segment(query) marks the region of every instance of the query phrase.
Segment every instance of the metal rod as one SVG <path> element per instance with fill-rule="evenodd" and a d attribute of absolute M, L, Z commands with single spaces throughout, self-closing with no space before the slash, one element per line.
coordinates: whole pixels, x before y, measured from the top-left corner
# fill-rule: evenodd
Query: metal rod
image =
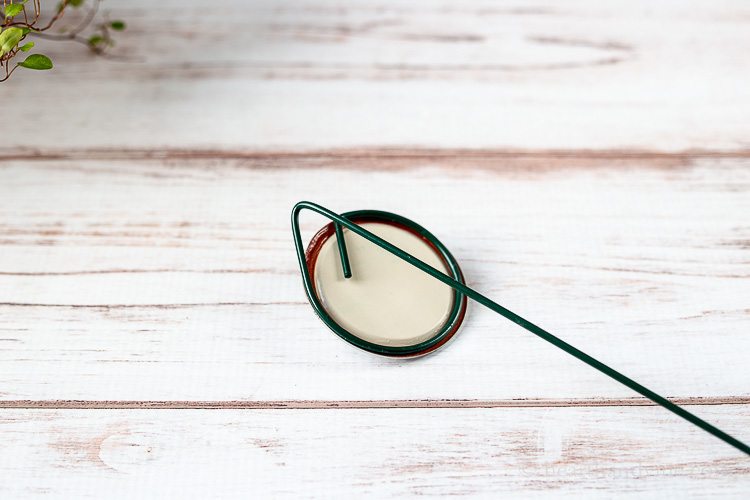
<path fill-rule="evenodd" d="M 470 298 L 501 315 L 601 372 L 704 430 L 750 456 L 750 446 L 749 446 L 647 388 L 553 335 L 463 284 L 455 280 L 413 256 L 359 226 L 321 206 L 310 202 L 299 202 L 292 211 L 292 224 L 302 275 L 309 282 L 309 273 L 305 263 L 298 221 L 300 211 L 307 208 L 332 220 L 336 226 L 339 235 L 338 225 L 343 226 L 374 244 L 384 249 Z M 339 247 L 342 257 L 342 265 L 344 265 L 345 249 Z"/>
<path fill-rule="evenodd" d="M 340 224 L 334 223 L 335 231 L 337 239 L 343 274 L 346 279 L 352 278 L 352 274 L 344 237 L 343 230 Z"/>

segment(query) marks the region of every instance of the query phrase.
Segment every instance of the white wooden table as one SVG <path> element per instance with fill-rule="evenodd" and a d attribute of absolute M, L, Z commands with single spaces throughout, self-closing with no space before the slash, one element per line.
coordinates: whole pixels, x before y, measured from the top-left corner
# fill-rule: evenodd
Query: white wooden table
<path fill-rule="evenodd" d="M 469 495 L 489 497 L 682 497 L 716 494 L 748 498 L 750 458 L 492 313 L 472 303 L 461 333 L 445 351 L 409 362 L 378 358 L 348 346 L 324 327 L 305 300 L 288 219 L 293 203 L 306 198 L 338 211 L 373 208 L 397 212 L 426 226 L 449 247 L 462 265 L 469 285 L 744 441 L 750 441 L 750 11 L 747 1 L 573 2 L 229 1 L 218 3 L 138 0 L 108 6 L 129 28 L 119 39 L 118 51 L 128 62 L 93 59 L 80 47 L 37 42 L 57 63 L 52 73 L 19 72 L 0 88 L 2 118 L 30 116 L 26 126 L 3 126 L 0 169 L 0 497 L 130 498 Z M 303 222 L 307 238 L 326 221 L 307 215 Z"/>

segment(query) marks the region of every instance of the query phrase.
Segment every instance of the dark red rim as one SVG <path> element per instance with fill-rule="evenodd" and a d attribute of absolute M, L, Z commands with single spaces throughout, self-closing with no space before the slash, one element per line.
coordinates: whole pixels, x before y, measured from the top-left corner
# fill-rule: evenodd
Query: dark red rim
<path fill-rule="evenodd" d="M 460 300 L 460 309 L 457 316 L 448 320 L 445 326 L 452 325 L 447 332 L 442 329 L 433 338 L 440 337 L 439 341 L 428 345 L 423 349 L 407 353 L 385 352 L 381 349 L 370 349 L 358 343 L 354 345 L 370 352 L 391 357 L 406 358 L 420 356 L 433 352 L 448 343 L 458 331 L 465 317 L 467 305 L 466 297 L 454 290 L 454 300 Z M 359 224 L 367 222 L 374 222 L 391 225 L 400 229 L 408 231 L 428 243 L 450 270 L 451 264 L 446 257 L 445 253 L 433 241 L 418 230 L 395 220 L 382 217 L 380 212 L 375 215 L 351 215 L 345 214 L 350 221 Z M 334 223 L 325 226 L 312 237 L 305 252 L 306 261 L 311 283 L 315 284 L 315 265 L 323 244 L 335 233 Z M 454 278 L 464 284 L 463 273 L 454 258 L 453 265 L 459 275 Z M 317 292 L 317 287 L 313 286 L 313 291 L 318 300 L 323 303 Z M 353 337 L 357 336 L 349 332 Z"/>

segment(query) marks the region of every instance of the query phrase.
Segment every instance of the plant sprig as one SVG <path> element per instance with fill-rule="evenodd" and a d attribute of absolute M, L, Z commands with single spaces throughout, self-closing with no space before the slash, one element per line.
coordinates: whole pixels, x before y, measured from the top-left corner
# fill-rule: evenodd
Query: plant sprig
<path fill-rule="evenodd" d="M 47 70 L 53 67 L 52 61 L 45 55 L 36 53 L 30 55 L 24 60 L 13 65 L 11 61 L 22 52 L 27 52 L 34 48 L 34 41 L 23 43 L 28 35 L 46 39 L 64 41 L 75 41 L 84 44 L 94 53 L 103 57 L 115 43 L 111 35 L 113 31 L 120 31 L 126 28 L 125 22 L 118 20 L 111 21 L 105 14 L 101 22 L 94 23 L 99 9 L 100 0 L 91 0 L 90 5 L 84 0 L 62 0 L 58 5 L 55 13 L 46 25 L 40 24 L 41 0 L 32 0 L 33 14 L 27 0 L 3 0 L 3 6 L 0 15 L 2 22 L 0 26 L 0 68 L 4 68 L 5 75 L 0 82 L 6 81 L 18 67 L 36 70 Z M 81 8 L 87 11 L 84 20 L 72 29 L 63 28 L 58 35 L 45 33 L 62 18 L 68 7 Z M 82 35 L 85 30 L 90 30 L 88 36 Z"/>

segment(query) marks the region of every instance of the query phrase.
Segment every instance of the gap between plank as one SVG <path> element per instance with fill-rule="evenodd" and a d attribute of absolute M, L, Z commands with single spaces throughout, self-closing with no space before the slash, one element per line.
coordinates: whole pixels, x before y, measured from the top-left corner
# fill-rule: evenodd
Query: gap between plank
<path fill-rule="evenodd" d="M 221 401 L 154 401 L 62 400 L 10 400 L 0 401 L 0 409 L 181 409 L 233 409 L 262 410 L 295 409 L 378 409 L 401 408 L 516 408 L 539 407 L 605 407 L 658 406 L 651 401 L 644 398 L 590 398 L 586 399 L 530 399 L 484 400 L 441 399 L 433 400 L 343 400 L 339 401 L 329 400 L 244 401 L 239 400 Z M 681 398 L 668 398 L 674 403 L 685 406 L 696 405 L 741 405 L 750 404 L 750 397 L 686 397 Z"/>
<path fill-rule="evenodd" d="M 701 158 L 730 158 L 739 159 L 750 158 L 750 149 L 722 150 L 711 150 L 693 149 L 678 151 L 665 151 L 634 149 L 570 150 L 475 149 L 452 148 L 448 149 L 381 147 L 365 147 L 359 148 L 287 151 L 283 150 L 269 151 L 220 149 L 156 149 L 101 148 L 54 150 L 40 150 L 24 148 L 0 149 L 0 160 L 33 161 L 86 160 L 140 160 L 153 159 L 157 160 L 222 159 L 402 159 L 498 158 L 519 159 L 592 159 L 597 160 L 618 159 L 665 160 L 687 160 Z"/>

